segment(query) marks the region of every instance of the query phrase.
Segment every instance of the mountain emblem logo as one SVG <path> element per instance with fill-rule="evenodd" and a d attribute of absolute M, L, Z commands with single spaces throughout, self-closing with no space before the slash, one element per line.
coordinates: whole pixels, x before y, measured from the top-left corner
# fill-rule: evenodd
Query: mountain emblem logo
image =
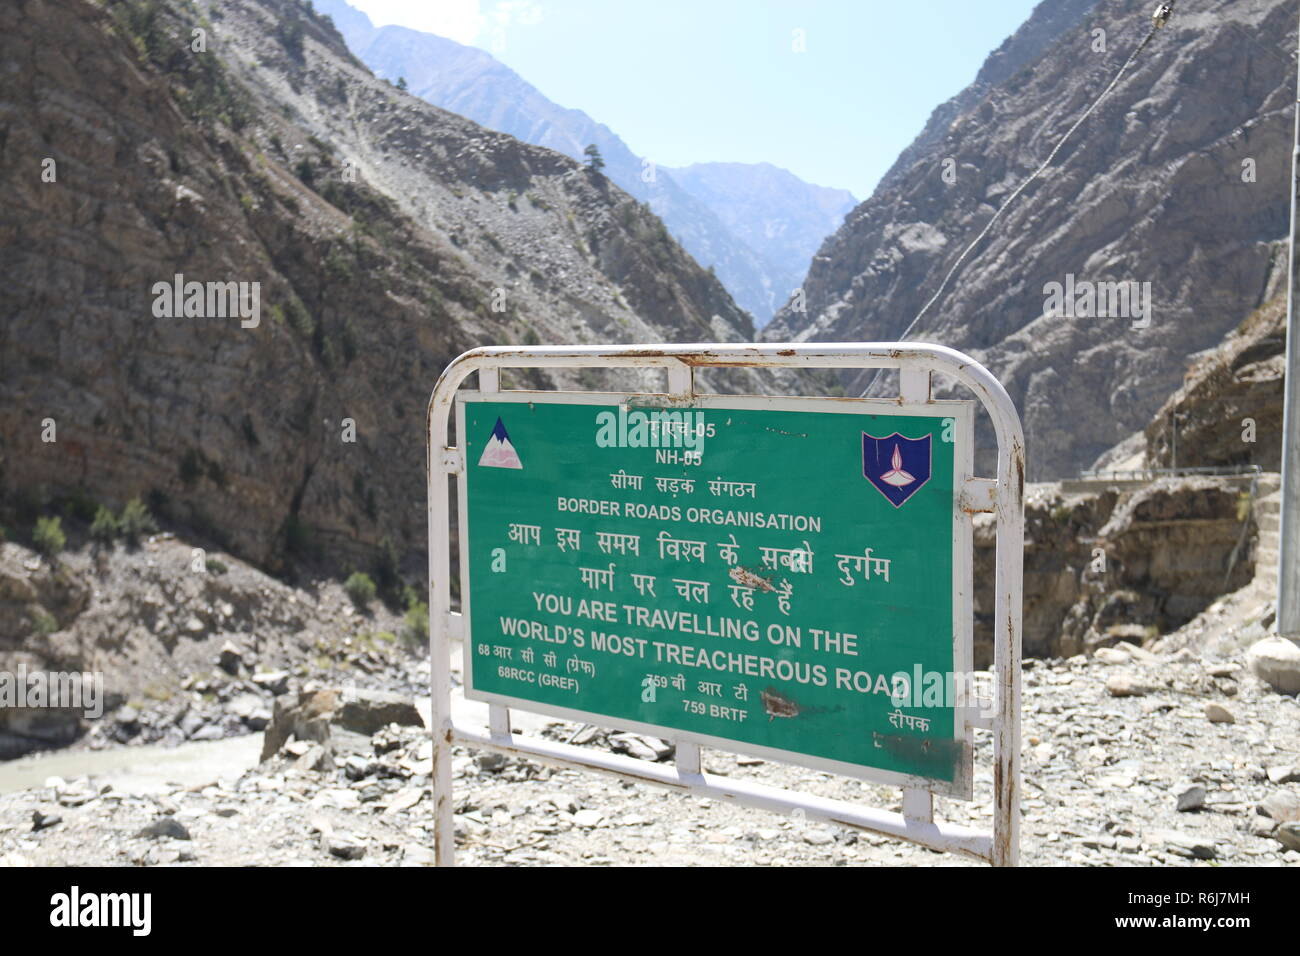
<path fill-rule="evenodd" d="M 895 508 L 899 508 L 930 480 L 932 473 L 932 434 L 916 439 L 905 438 L 896 432 L 880 439 L 863 432 L 863 475 Z"/>
<path fill-rule="evenodd" d="M 498 417 L 488 442 L 478 462 L 479 467 L 491 467 L 515 469 L 522 469 L 522 463 L 510 440 L 502 420 Z"/>

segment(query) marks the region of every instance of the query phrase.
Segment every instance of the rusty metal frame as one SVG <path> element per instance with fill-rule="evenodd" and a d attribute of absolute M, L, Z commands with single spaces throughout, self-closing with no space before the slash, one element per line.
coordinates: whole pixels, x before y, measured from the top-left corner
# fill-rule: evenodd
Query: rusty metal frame
<path fill-rule="evenodd" d="M 623 346 L 486 347 L 465 352 L 447 367 L 432 393 L 427 412 L 429 579 L 435 857 L 439 866 L 455 863 L 450 748 L 457 743 L 523 757 L 552 766 L 589 769 L 640 782 L 788 814 L 800 810 L 807 818 L 899 838 L 938 850 L 955 852 L 997 865 L 1017 865 L 1019 849 L 1020 735 L 1020 677 L 1023 553 L 1024 443 L 1019 417 L 1009 395 L 993 375 L 967 355 L 941 346 L 913 344 L 726 344 Z M 464 473 L 461 449 L 450 445 L 449 423 L 458 388 L 473 371 L 478 373 L 481 392 L 499 392 L 501 368 L 571 368 L 575 367 L 659 368 L 667 371 L 669 400 L 689 403 L 695 396 L 694 369 L 738 367 L 900 369 L 900 404 L 931 402 L 931 373 L 944 374 L 968 388 L 989 413 L 998 442 L 997 479 L 968 478 L 958 506 L 968 514 L 994 511 L 997 523 L 994 617 L 994 718 L 982 720 L 967 712 L 969 724 L 994 731 L 992 833 L 934 820 L 932 791 L 904 786 L 900 814 L 703 773 L 698 742 L 679 741 L 674 765 L 668 766 L 512 733 L 508 707 L 490 704 L 487 730 L 455 723 L 451 710 L 451 640 L 463 634 L 463 621 L 450 604 L 451 553 L 450 479 Z"/>

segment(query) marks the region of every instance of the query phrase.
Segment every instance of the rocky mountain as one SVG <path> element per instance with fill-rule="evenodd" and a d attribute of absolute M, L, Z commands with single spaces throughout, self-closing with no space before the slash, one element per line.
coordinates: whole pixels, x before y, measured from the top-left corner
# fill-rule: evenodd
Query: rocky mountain
<path fill-rule="evenodd" d="M 424 411 L 436 377 L 454 355 L 478 344 L 743 340 L 754 328 L 716 278 L 696 263 L 643 205 L 569 158 L 489 130 L 392 88 L 353 58 L 331 24 L 298 0 L 23 0 L 0 6 L 0 66 L 6 78 L 0 117 L 0 266 L 0 524 L 21 537 L 44 510 L 89 523 L 100 504 L 116 510 L 138 496 L 163 523 L 274 571 L 318 559 L 343 570 L 394 557 L 418 577 L 425 534 Z M 556 373 L 514 381 L 591 385 L 601 376 Z M 751 372 L 737 372 L 718 388 L 764 389 Z"/>
<path fill-rule="evenodd" d="M 1284 286 L 1252 314 L 1217 347 L 1196 358 L 1182 385 L 1166 402 L 1144 431 L 1142 444 L 1146 463 L 1152 467 L 1165 467 L 1192 462 L 1203 465 L 1259 465 L 1267 471 L 1280 471 L 1286 338 L 1286 295 Z M 1279 279 L 1285 280 L 1285 269 L 1279 269 Z"/>
<path fill-rule="evenodd" d="M 648 205 L 700 264 L 712 267 L 738 303 L 762 326 L 800 282 L 814 251 L 855 203 L 848 192 L 814 186 L 768 164 L 711 163 L 676 169 L 652 165 L 649 159 L 635 155 L 615 133 L 582 111 L 558 106 L 490 54 L 439 36 L 392 25 L 375 28 L 368 17 L 342 0 L 318 0 L 315 7 L 332 18 L 354 53 L 379 75 L 395 82 L 403 78 L 413 94 L 485 126 L 581 160 L 589 143 L 600 148 L 608 176 L 620 187 Z"/>
<path fill-rule="evenodd" d="M 1294 79 L 1294 10 L 1280 0 L 1208 0 L 1179 10 L 1038 182 L 1021 195 L 909 339 L 938 342 L 968 351 L 1000 375 L 1025 419 L 1030 477 L 1064 476 L 1086 467 L 1116 443 L 1146 427 L 1195 361 L 1266 301 L 1286 228 Z M 1143 0 L 1066 0 L 1040 3 L 1024 26 L 991 56 L 971 87 L 935 111 L 921 135 L 893 166 L 876 191 L 819 250 L 806 280 L 806 313 L 786 307 L 763 333 L 768 339 L 888 340 L 900 337 L 964 250 L 1021 181 L 1041 163 L 1090 102 L 1101 93 L 1150 28 L 1151 5 Z M 1186 445 L 1179 464 L 1213 463 L 1213 454 Z M 851 376 L 845 386 L 853 394 L 868 386 L 871 376 Z M 1232 408 L 1238 428 L 1250 407 Z M 1102 305 L 1087 302 L 1098 291 Z"/>
<path fill-rule="evenodd" d="M 1257 511 L 1248 497 L 1249 482 L 1225 477 L 1169 477 L 1150 484 L 1073 489 L 1066 483 L 1033 484 L 1027 487 L 1023 646 L 1026 656 L 1067 658 L 1124 642 L 1146 646 L 1158 636 L 1176 632 L 1221 597 L 1247 588 L 1267 570 L 1252 552 L 1251 542 L 1258 537 Z M 991 516 L 981 515 L 975 521 L 976 589 L 975 659 L 979 667 L 992 662 L 992 590 L 985 584 L 994 574 L 996 528 Z M 1271 490 L 1276 487 L 1276 475 L 1264 477 Z M 1262 589 L 1255 605 L 1268 598 Z"/>

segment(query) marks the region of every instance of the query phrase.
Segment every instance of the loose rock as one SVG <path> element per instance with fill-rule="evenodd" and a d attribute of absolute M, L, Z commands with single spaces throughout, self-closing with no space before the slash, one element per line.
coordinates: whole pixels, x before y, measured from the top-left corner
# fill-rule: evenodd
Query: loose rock
<path fill-rule="evenodd" d="M 1106 689 L 1113 697 L 1124 697 L 1143 696 L 1150 693 L 1151 688 L 1130 674 L 1123 672 L 1119 672 L 1110 675 L 1106 681 Z"/>
<path fill-rule="evenodd" d="M 339 833 L 329 836 L 325 841 L 327 850 L 333 856 L 346 860 L 359 860 L 365 856 L 367 848 L 365 843 L 349 834 Z"/>
<path fill-rule="evenodd" d="M 230 641 L 226 641 L 219 650 L 218 665 L 224 671 L 232 675 L 238 675 L 243 667 L 243 651 Z M 200 621 L 200 630 L 202 630 L 202 625 Z"/>
<path fill-rule="evenodd" d="M 50 809 L 37 808 L 32 814 L 32 831 L 37 832 L 54 826 L 62 822 L 63 818 L 57 811 Z"/>
<path fill-rule="evenodd" d="M 1247 652 L 1247 663 L 1252 672 L 1276 691 L 1288 695 L 1300 693 L 1300 647 L 1289 640 L 1278 636 L 1270 636 L 1252 645 Z"/>
<path fill-rule="evenodd" d="M 1269 795 L 1257 805 L 1257 812 L 1261 815 L 1267 817 L 1276 822 L 1300 821 L 1300 792 L 1293 789 L 1277 791 Z"/>
<path fill-rule="evenodd" d="M 267 691 L 274 696 L 278 696 L 287 692 L 290 675 L 288 671 L 278 670 L 279 671 L 260 672 L 253 675 L 252 680 L 255 685 Z"/>
<path fill-rule="evenodd" d="M 137 832 L 136 837 L 151 839 L 167 838 L 187 841 L 191 839 L 191 835 L 187 828 L 172 816 L 165 816 L 159 818 Z"/>
<path fill-rule="evenodd" d="M 1290 850 L 1300 851 L 1300 822 L 1292 822 L 1281 823 L 1274 833 L 1275 838 Z"/>
<path fill-rule="evenodd" d="M 1101 647 L 1095 652 L 1094 657 L 1103 663 L 1113 665 L 1128 663 L 1132 660 L 1131 656 L 1125 651 L 1118 648 L 1106 647 Z"/>
<path fill-rule="evenodd" d="M 658 761 L 667 759 L 675 753 L 675 746 L 659 738 L 627 733 L 609 735 L 609 743 L 612 750 L 645 760 Z"/>
<path fill-rule="evenodd" d="M 1269 781 L 1276 784 L 1280 784 L 1294 782 L 1300 782 L 1300 764 L 1271 767 L 1267 769 L 1266 774 Z"/>
<path fill-rule="evenodd" d="M 1220 723 L 1231 724 L 1236 722 L 1235 715 L 1227 708 L 1217 703 L 1210 702 L 1205 705 L 1205 713 L 1208 720 L 1212 723 Z"/>
<path fill-rule="evenodd" d="M 1218 854 L 1217 849 L 1213 841 L 1194 835 L 1173 831 L 1163 831 L 1154 835 L 1154 841 L 1163 848 L 1177 855 L 1191 858 L 1208 860 L 1217 858 Z"/>
<path fill-rule="evenodd" d="M 1178 812 L 1188 812 L 1203 809 L 1206 800 L 1207 790 L 1203 785 L 1195 784 L 1182 789 L 1177 795 L 1176 808 Z"/>
<path fill-rule="evenodd" d="M 573 815 L 575 825 L 584 828 L 594 828 L 603 820 L 603 816 L 599 811 L 593 810 L 585 809 L 579 811 Z"/>

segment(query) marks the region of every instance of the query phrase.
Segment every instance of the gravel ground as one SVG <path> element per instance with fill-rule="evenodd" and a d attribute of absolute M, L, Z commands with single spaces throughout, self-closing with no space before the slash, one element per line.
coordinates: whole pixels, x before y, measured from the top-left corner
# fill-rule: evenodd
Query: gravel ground
<path fill-rule="evenodd" d="M 1184 647 L 1170 654 L 1110 649 L 1097 658 L 1027 663 L 1024 672 L 1024 767 L 1022 862 L 1027 865 L 1298 865 L 1300 856 L 1275 835 L 1279 819 L 1300 818 L 1300 702 L 1266 688 L 1231 657 L 1207 659 Z M 47 781 L 44 787 L 0 796 L 0 861 L 12 865 L 425 865 L 431 858 L 430 742 L 421 730 L 393 725 L 368 738 L 340 731 L 333 739 L 333 767 L 317 745 L 296 741 L 257 769 L 204 783 L 146 794 L 105 789 L 92 778 Z M 469 865 L 839 865 L 844 864 L 975 865 L 972 861 L 865 834 L 599 776 L 456 748 L 454 770 L 458 863 Z M 899 811 L 898 790 L 706 750 L 706 771 Z M 991 734 L 977 731 L 975 801 L 936 800 L 937 815 L 954 822 L 988 826 L 991 802 Z M 543 731 L 565 739 L 578 728 L 555 722 Z M 608 749 L 610 735 L 596 732 L 584 745 Z"/>

